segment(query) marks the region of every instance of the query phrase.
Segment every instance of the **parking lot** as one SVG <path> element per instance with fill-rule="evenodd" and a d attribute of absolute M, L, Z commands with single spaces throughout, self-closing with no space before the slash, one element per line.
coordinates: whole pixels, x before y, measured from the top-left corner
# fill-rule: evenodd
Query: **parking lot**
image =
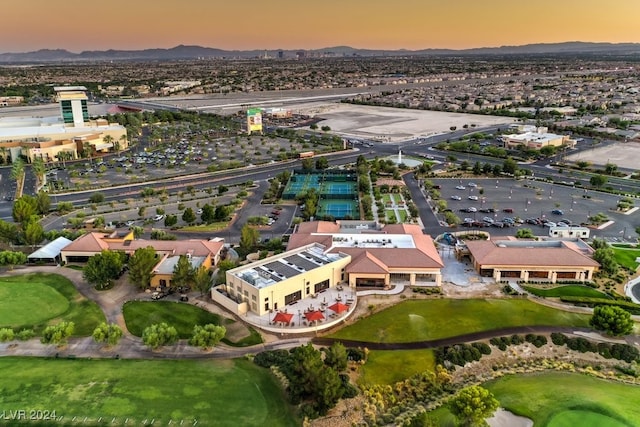
<path fill-rule="evenodd" d="M 635 238 L 635 227 L 640 226 L 640 210 L 627 215 L 615 211 L 619 196 L 577 188 L 524 179 L 524 180 L 476 178 L 463 179 L 432 179 L 443 199 L 447 201 L 448 207 L 463 221 L 461 227 L 482 228 L 494 235 L 515 235 L 518 227 L 530 227 L 536 235 L 548 235 L 548 227 L 542 223 L 550 221 L 556 224 L 562 220 L 574 225 L 587 224 L 589 216 L 604 212 L 613 223 L 601 229 L 592 229 L 590 236 L 616 238 Z"/>

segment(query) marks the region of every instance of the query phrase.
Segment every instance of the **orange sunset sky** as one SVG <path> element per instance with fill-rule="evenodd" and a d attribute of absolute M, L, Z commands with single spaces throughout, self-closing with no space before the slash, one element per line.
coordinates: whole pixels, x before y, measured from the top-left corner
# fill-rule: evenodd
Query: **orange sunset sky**
<path fill-rule="evenodd" d="M 383 49 L 463 48 L 572 41 L 617 42 L 640 42 L 640 0 L 541 0 L 529 1 L 507 0 L 332 0 L 311 1 L 301 0 L 112 0 L 98 2 L 94 0 L 2 0 L 3 30 L 0 39 L 0 52 L 20 52 L 48 48 L 61 48 L 76 52 L 84 50 L 166 48 L 181 44 L 205 46 L 231 50 L 266 49 L 312 49 L 342 45 L 360 48 Z"/>

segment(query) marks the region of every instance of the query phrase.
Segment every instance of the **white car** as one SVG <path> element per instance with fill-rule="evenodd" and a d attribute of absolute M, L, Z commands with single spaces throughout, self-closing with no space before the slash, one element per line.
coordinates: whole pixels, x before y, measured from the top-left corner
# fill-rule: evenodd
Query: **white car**
<path fill-rule="evenodd" d="M 494 223 L 494 220 L 492 218 L 488 217 L 484 217 L 483 220 L 483 221 L 487 223 L 492 224 Z"/>
<path fill-rule="evenodd" d="M 472 182 L 471 182 L 467 184 L 469 187 L 477 187 L 477 184 Z"/>
<path fill-rule="evenodd" d="M 156 222 L 163 220 L 165 217 L 165 215 L 161 214 L 157 215 L 152 219 Z"/>
<path fill-rule="evenodd" d="M 466 187 L 462 185 L 458 185 L 457 187 L 456 185 L 456 189 L 461 190 L 465 190 L 466 188 Z"/>
<path fill-rule="evenodd" d="M 544 224 L 545 227 L 555 227 L 558 225 L 554 222 L 549 221 Z"/>
<path fill-rule="evenodd" d="M 196 212 L 197 215 L 201 215 L 203 212 L 203 210 L 202 209 L 198 209 Z"/>
<path fill-rule="evenodd" d="M 472 195 L 468 196 L 469 201 L 470 200 L 474 200 L 475 201 L 479 200 L 478 196 Z"/>
<path fill-rule="evenodd" d="M 474 207 L 469 207 L 467 210 L 467 212 L 477 212 L 477 209 Z"/>
<path fill-rule="evenodd" d="M 454 195 L 450 197 L 452 198 L 450 199 L 455 200 L 461 200 L 461 197 L 456 195 Z"/>
<path fill-rule="evenodd" d="M 135 222 L 136 221 L 130 220 L 129 220 L 125 222 L 125 225 L 129 227 L 133 226 Z"/>

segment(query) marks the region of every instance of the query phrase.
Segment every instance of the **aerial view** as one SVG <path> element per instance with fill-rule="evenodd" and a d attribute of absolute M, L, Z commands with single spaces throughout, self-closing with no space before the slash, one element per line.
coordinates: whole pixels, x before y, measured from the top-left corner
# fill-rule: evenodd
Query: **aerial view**
<path fill-rule="evenodd" d="M 182 426 L 635 427 L 640 421 L 640 284 L 640 33 L 637 28 L 640 5 L 626 0 L 569 2 L 440 1 L 300 2 L 277 0 L 269 4 L 158 0 L 152 3 L 115 1 L 102 5 L 53 0 L 37 4 L 8 0 L 0 48 L 0 404 L 0 426 Z"/>

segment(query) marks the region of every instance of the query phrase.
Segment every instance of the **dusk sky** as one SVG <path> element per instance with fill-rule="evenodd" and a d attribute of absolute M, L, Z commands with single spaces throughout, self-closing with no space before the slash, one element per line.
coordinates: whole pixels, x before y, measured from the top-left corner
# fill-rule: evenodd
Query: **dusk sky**
<path fill-rule="evenodd" d="M 181 44 L 241 50 L 256 49 L 313 49 L 343 45 L 359 48 L 386 49 L 463 48 L 571 41 L 616 42 L 640 42 L 640 0 L 538 0 L 529 2 L 508 0 L 324 0 L 315 2 L 300 0 L 181 0 L 111 0 L 106 2 L 91 0 L 2 0 L 3 29 L 0 44 L 0 53 L 60 48 L 76 52 L 85 50 L 167 48 Z"/>

